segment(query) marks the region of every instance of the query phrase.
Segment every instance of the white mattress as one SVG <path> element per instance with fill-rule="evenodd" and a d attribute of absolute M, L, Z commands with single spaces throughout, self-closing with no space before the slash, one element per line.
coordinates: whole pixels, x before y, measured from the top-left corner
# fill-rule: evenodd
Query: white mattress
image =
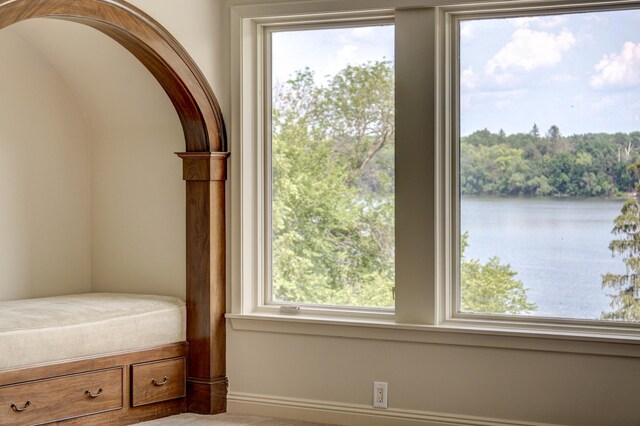
<path fill-rule="evenodd" d="M 66 296 L 0 302 L 0 370 L 97 355 L 150 348 L 186 340 L 186 307 L 184 301 L 174 297 L 127 294 L 91 293 Z"/>

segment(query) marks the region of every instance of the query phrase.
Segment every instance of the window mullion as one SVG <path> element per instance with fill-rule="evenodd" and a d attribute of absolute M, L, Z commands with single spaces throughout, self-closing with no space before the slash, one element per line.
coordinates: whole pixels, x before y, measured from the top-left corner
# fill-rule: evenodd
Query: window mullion
<path fill-rule="evenodd" d="M 435 223 L 436 219 L 436 131 L 436 72 L 437 10 L 433 8 L 398 10 L 396 16 L 396 198 L 396 322 L 423 324 L 436 324 L 438 320 L 438 288 L 436 284 L 436 264 L 437 244 Z"/>

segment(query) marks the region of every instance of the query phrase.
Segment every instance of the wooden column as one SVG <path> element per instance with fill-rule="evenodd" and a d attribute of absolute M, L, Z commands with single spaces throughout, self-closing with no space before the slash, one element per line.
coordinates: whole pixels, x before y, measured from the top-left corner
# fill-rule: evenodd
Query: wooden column
<path fill-rule="evenodd" d="M 183 178 L 186 182 L 186 199 L 187 313 L 187 338 L 189 342 L 188 373 L 187 385 L 188 411 L 201 414 L 213 414 L 226 412 L 227 384 L 225 354 L 226 349 L 225 314 L 226 263 L 225 258 L 225 196 L 226 164 L 229 153 L 223 152 L 189 152 L 176 154 L 183 159 Z"/>

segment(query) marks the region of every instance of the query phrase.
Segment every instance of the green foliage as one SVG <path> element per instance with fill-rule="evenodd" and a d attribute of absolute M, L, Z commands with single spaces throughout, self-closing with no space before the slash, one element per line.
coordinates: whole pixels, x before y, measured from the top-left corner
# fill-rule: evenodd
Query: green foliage
<path fill-rule="evenodd" d="M 468 233 L 463 233 L 461 240 L 461 308 L 463 312 L 502 314 L 525 314 L 535 311 L 538 307 L 533 303 L 529 303 L 527 299 L 527 290 L 521 281 L 515 278 L 517 273 L 511 269 L 510 264 L 501 264 L 500 259 L 493 256 L 487 263 L 481 264 L 478 259 L 465 259 L 465 251 L 468 245 Z"/>
<path fill-rule="evenodd" d="M 617 238 L 611 241 L 609 247 L 613 255 L 619 254 L 624 256 L 623 261 L 626 266 L 626 274 L 616 274 L 608 273 L 603 276 L 602 281 L 603 288 L 607 288 L 615 291 L 610 294 L 611 300 L 610 305 L 614 311 L 601 314 L 602 319 L 629 321 L 640 321 L 640 201 L 637 196 L 640 189 L 640 184 L 636 184 L 636 193 L 629 196 L 622 208 L 620 214 L 615 218 L 612 232 Z M 628 168 L 630 172 L 637 176 L 640 163 L 635 163 Z"/>
<path fill-rule="evenodd" d="M 366 306 L 393 306 L 394 264 L 394 162 L 393 70 L 388 62 L 375 62 L 356 67 L 349 66 L 335 76 L 326 87 L 316 85 L 312 73 L 307 70 L 300 72 L 286 84 L 276 99 L 273 113 L 272 162 L 273 290 L 275 300 L 309 303 Z"/>
<path fill-rule="evenodd" d="M 587 134 L 563 137 L 558 127 L 553 125 L 542 138 L 536 124 L 529 133 L 505 135 L 503 131 L 495 134 L 486 129 L 475 132 L 461 139 L 460 186 L 462 195 L 551 196 L 574 196 L 593 197 L 611 196 L 632 191 L 634 183 L 627 167 L 640 157 L 640 132 L 608 134 Z"/>
<path fill-rule="evenodd" d="M 394 242 L 394 98 L 393 69 L 388 61 L 346 67 L 323 86 L 315 83 L 313 74 L 307 69 L 299 72 L 274 95 L 272 129 L 272 266 L 273 296 L 275 300 L 301 303 L 383 307 L 393 306 L 394 266 L 395 247 Z M 526 301 L 526 291 L 509 266 L 494 258 L 484 265 L 475 260 L 463 261 L 462 308 L 467 311 L 493 313 L 524 313 L 537 308 Z M 508 138 L 503 132 L 496 143 L 487 143 L 493 136 L 486 130 L 475 135 L 477 149 L 469 149 L 465 159 L 475 158 L 486 163 L 475 178 L 478 186 L 495 185 L 495 190 L 517 193 L 528 184 L 529 165 L 525 159 L 525 147 L 507 146 Z M 548 182 L 543 177 L 534 184 L 540 192 L 550 191 Z"/>

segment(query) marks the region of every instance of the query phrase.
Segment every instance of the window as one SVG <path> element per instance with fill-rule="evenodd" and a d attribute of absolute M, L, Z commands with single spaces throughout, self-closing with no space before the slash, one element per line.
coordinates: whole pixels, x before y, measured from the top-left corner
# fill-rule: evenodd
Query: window
<path fill-rule="evenodd" d="M 374 10 L 358 0 L 359 10 L 349 9 L 351 2 L 331 2 L 332 13 L 321 13 L 306 2 L 234 8 L 232 29 L 233 99 L 238 99 L 232 120 L 233 217 L 239 221 L 232 238 L 232 315 L 282 318 L 291 313 L 299 313 L 298 321 L 335 319 L 343 325 L 350 321 L 446 333 L 450 327 L 494 333 L 580 334 L 589 338 L 638 339 L 637 274 L 640 248 L 631 243 L 640 224 L 634 186 L 640 179 L 634 165 L 640 158 L 640 31 L 636 30 L 640 11 L 613 3 L 584 7 L 568 1 L 522 3 L 518 1 L 473 5 L 454 0 L 437 7 L 417 0 L 405 9 L 395 0 L 380 0 Z"/>
<path fill-rule="evenodd" d="M 351 26 L 342 25 L 329 27 L 270 28 L 267 33 L 269 57 L 267 63 L 271 100 L 265 111 L 269 123 L 266 180 L 266 205 L 270 245 L 267 249 L 267 303 L 393 308 L 394 266 L 394 109 L 393 24 L 362 24 Z"/>
<path fill-rule="evenodd" d="M 640 321 L 640 283 L 639 202 L 637 196 L 640 169 L 640 13 L 636 9 L 548 15 L 459 20 L 459 134 L 460 286 L 458 310 L 464 313 L 506 314 L 574 319 Z"/>

